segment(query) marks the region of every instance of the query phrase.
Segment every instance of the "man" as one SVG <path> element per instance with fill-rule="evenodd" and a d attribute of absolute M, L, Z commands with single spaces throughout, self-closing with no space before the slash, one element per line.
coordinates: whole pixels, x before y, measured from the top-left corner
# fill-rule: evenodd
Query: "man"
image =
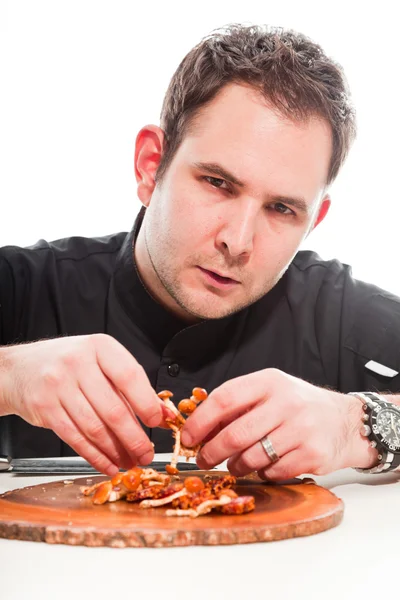
<path fill-rule="evenodd" d="M 193 386 L 205 387 L 211 395 L 186 422 L 182 440 L 187 446 L 205 441 L 197 464 L 207 469 L 227 459 L 232 474 L 243 475 L 256 469 L 262 477 L 279 480 L 305 473 L 323 474 L 344 467 L 387 469 L 398 466 L 400 418 L 383 400 L 400 403 L 397 395 L 357 397 L 347 393 L 365 390 L 393 393 L 400 392 L 400 355 L 397 350 L 400 333 L 400 300 L 373 286 L 352 279 L 349 268 L 336 261 L 325 262 L 312 252 L 297 252 L 301 241 L 325 218 L 331 202 L 328 190 L 346 157 L 355 133 L 355 121 L 342 70 L 312 41 L 292 32 L 255 27 L 232 26 L 207 37 L 185 57 L 172 79 L 163 104 L 160 126 L 145 126 L 136 140 L 135 169 L 142 209 L 131 233 L 96 239 L 71 238 L 49 244 L 42 241 L 32 248 L 3 248 L 0 257 L 0 424 L 1 451 L 16 456 L 37 456 L 79 453 L 102 472 L 112 475 L 117 469 L 150 462 L 154 453 L 171 450 L 171 432 L 162 428 L 164 413 L 156 392 L 169 388 L 177 401 L 190 395 Z M 383 416 L 373 430 L 387 439 L 379 444 L 361 434 L 364 411 L 369 418 L 380 401 Z M 373 242 L 358 234 L 359 244 Z"/>

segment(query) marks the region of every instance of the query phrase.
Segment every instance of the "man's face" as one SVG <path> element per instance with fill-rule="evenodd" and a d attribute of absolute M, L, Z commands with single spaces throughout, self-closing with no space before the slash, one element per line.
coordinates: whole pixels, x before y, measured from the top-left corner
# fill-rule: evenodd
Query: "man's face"
<path fill-rule="evenodd" d="M 191 131 L 187 133 L 160 183 L 155 188 L 148 206 L 140 234 L 147 257 L 137 265 L 154 296 L 176 314 L 188 320 L 219 318 L 229 315 L 256 301 L 270 290 L 285 272 L 300 244 L 317 219 L 326 182 L 332 147 L 331 133 L 328 124 L 316 119 L 303 123 L 289 121 L 270 108 L 255 91 L 245 86 L 227 85 L 209 105 L 201 110 Z"/>

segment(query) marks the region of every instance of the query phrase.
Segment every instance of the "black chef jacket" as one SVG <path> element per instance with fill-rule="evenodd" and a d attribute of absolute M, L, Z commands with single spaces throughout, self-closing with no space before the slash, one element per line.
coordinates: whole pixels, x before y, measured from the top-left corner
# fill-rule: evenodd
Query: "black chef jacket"
<path fill-rule="evenodd" d="M 144 214 L 142 209 L 131 232 L 93 239 L 75 237 L 48 243 L 42 240 L 30 248 L 6 247 L 0 250 L 0 346 L 60 336 L 107 333 L 124 345 L 144 368 L 154 390 L 170 389 L 177 401 L 189 396 L 193 387 L 204 387 L 210 392 L 227 380 L 262 369 L 273 367 L 320 386 L 327 386 L 342 392 L 366 390 L 400 392 L 400 299 L 374 286 L 353 279 L 350 268 L 335 260 L 324 261 L 311 251 L 299 251 L 281 280 L 269 293 L 252 305 L 229 317 L 188 325 L 168 312 L 149 295 L 140 279 L 133 259 L 133 245 Z M 0 417 L 0 453 L 15 457 L 62 456 L 76 454 L 51 431 L 34 427 L 15 415 Z M 172 451 L 171 431 L 144 428 L 154 443 L 156 452 Z M 375 362 L 393 370 L 388 374 L 379 374 Z"/>

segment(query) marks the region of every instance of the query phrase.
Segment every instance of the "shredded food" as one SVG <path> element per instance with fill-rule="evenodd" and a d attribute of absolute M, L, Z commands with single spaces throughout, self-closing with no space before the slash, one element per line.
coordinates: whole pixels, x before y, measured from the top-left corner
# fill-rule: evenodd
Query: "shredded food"
<path fill-rule="evenodd" d="M 98 483 L 88 487 L 80 487 L 84 495 L 93 497 L 93 504 L 103 504 L 107 502 L 113 502 L 123 499 L 129 502 L 139 502 L 140 508 L 156 508 L 168 505 L 172 506 L 165 512 L 166 516 L 188 516 L 192 518 L 207 514 L 213 510 L 226 514 L 239 515 L 252 511 L 255 507 L 255 501 L 253 496 L 240 496 L 232 489 L 236 482 L 236 478 L 230 475 L 201 478 L 197 476 L 188 476 L 182 481 L 176 476 L 160 473 L 150 468 L 143 468 L 136 467 L 125 472 L 117 473 L 111 480 Z"/>
<path fill-rule="evenodd" d="M 174 442 L 173 453 L 170 465 L 166 466 L 166 474 L 160 473 L 153 469 L 136 467 L 124 472 L 117 473 L 112 479 L 81 488 L 83 495 L 93 497 L 93 504 L 102 504 L 124 499 L 128 502 L 139 502 L 140 508 L 155 508 L 168 505 L 172 506 L 166 512 L 166 516 L 187 516 L 194 518 L 208 513 L 214 510 L 225 514 L 238 515 L 252 511 L 255 507 L 254 496 L 239 496 L 233 489 L 237 479 L 231 475 L 217 477 L 205 476 L 204 480 L 197 476 L 189 476 L 180 481 L 177 467 L 179 455 L 188 458 L 196 457 L 200 449 L 200 444 L 192 448 L 185 447 L 181 442 L 181 430 L 186 420 L 182 414 L 191 415 L 200 403 L 207 399 L 208 395 L 204 388 L 194 388 L 191 397 L 180 401 L 177 408 L 171 400 L 173 394 L 168 389 L 157 394 L 163 401 L 170 415 L 164 420 L 173 432 Z"/>

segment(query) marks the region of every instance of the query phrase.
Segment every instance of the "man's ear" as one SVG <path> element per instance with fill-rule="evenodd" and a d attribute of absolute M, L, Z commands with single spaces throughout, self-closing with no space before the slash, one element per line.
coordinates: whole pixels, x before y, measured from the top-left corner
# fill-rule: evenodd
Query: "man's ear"
<path fill-rule="evenodd" d="M 310 229 L 308 233 L 308 235 L 323 221 L 328 212 L 331 205 L 331 200 L 330 195 L 326 194 L 323 199 L 321 203 L 315 220 L 312 227 Z"/>
<path fill-rule="evenodd" d="M 154 125 L 147 125 L 140 130 L 136 138 L 135 151 L 135 172 L 136 180 L 138 185 L 137 190 L 138 196 L 143 205 L 147 207 L 150 203 L 151 197 L 155 187 L 155 177 L 162 155 L 164 136 L 164 132 L 158 127 Z"/>

